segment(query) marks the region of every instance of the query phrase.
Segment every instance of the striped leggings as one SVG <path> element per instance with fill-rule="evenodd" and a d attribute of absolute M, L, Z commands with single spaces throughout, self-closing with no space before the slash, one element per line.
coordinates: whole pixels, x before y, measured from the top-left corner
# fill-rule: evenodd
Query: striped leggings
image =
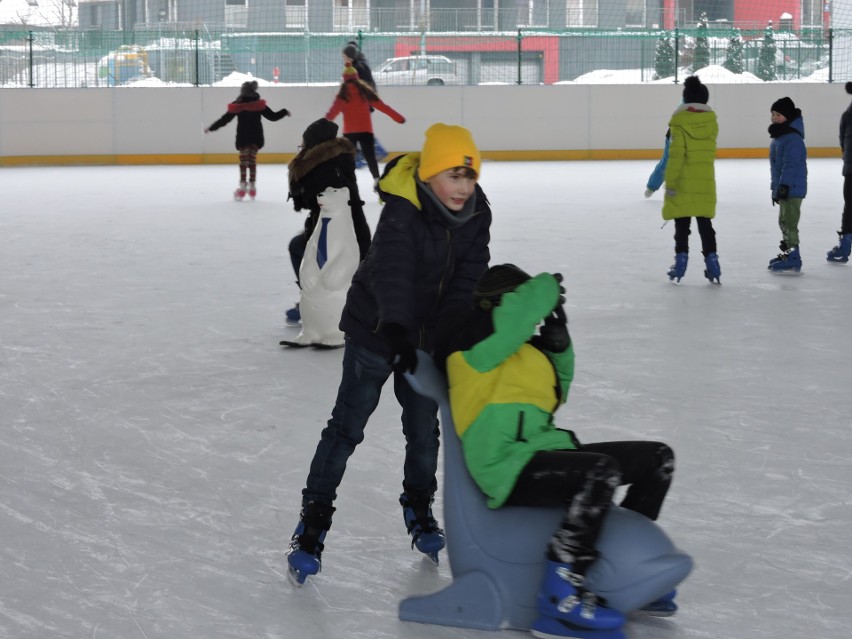
<path fill-rule="evenodd" d="M 254 145 L 239 148 L 239 160 L 240 182 L 256 182 L 256 160 L 258 151 L 258 147 Z"/>

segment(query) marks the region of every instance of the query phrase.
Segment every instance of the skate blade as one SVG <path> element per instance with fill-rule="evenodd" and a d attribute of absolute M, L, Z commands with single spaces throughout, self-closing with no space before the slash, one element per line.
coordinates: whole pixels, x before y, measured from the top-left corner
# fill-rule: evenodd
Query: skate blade
<path fill-rule="evenodd" d="M 788 275 L 797 276 L 802 274 L 801 268 L 796 269 L 790 269 L 776 270 L 770 269 L 770 272 L 776 275 Z"/>
<path fill-rule="evenodd" d="M 285 346 L 293 348 L 305 348 L 312 345 L 287 340 L 283 340 L 279 342 L 279 346 Z"/>
<path fill-rule="evenodd" d="M 330 344 L 314 343 L 310 345 L 315 349 L 320 350 L 335 350 L 343 347 L 344 345 L 343 343 L 339 344 Z"/>
<path fill-rule="evenodd" d="M 289 567 L 288 572 L 288 578 L 291 583 L 297 588 L 301 588 L 306 580 L 308 575 L 299 573 L 295 568 Z"/>
<path fill-rule="evenodd" d="M 533 624 L 530 630 L 532 635 L 543 639 L 559 639 L 563 638 L 580 639 L 627 639 L 622 629 L 600 630 L 582 628 L 563 620 L 540 616 Z"/>
<path fill-rule="evenodd" d="M 849 260 L 848 259 L 835 259 L 827 258 L 826 262 L 833 264 L 844 266 L 848 265 Z"/>

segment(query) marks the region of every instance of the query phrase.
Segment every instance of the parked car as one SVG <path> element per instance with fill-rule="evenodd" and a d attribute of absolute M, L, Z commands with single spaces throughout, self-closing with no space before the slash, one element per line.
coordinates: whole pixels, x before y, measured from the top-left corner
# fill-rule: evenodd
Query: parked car
<path fill-rule="evenodd" d="M 455 62 L 444 56 L 433 55 L 391 58 L 387 60 L 372 74 L 377 85 L 446 85 L 459 84 Z"/>

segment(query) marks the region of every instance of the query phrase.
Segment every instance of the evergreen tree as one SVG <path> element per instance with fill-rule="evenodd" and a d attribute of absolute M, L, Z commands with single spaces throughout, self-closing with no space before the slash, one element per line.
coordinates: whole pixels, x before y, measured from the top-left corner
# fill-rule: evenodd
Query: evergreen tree
<path fill-rule="evenodd" d="M 708 37 L 708 18 L 706 13 L 702 12 L 699 17 L 693 53 L 693 58 L 692 71 L 696 72 L 700 69 L 707 67 L 710 63 L 710 55 Z"/>
<path fill-rule="evenodd" d="M 730 37 L 726 53 L 726 58 L 723 67 L 735 74 L 742 74 L 744 70 L 744 55 L 742 38 L 739 29 L 734 29 L 732 36 Z"/>
<path fill-rule="evenodd" d="M 667 31 L 657 40 L 654 65 L 655 73 L 654 79 L 661 79 L 674 76 L 675 72 L 675 53 L 671 33 Z"/>
<path fill-rule="evenodd" d="M 766 28 L 762 44 L 760 50 L 755 74 L 761 79 L 765 81 L 773 81 L 777 79 L 776 70 L 776 47 L 772 22 L 770 21 Z"/>

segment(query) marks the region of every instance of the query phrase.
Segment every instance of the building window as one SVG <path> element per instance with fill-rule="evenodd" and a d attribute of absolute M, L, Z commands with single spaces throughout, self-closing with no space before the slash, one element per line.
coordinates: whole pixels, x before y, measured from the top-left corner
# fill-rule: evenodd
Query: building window
<path fill-rule="evenodd" d="M 225 0 L 225 23 L 227 27 L 236 28 L 243 28 L 247 27 L 248 21 L 248 0 Z"/>
<path fill-rule="evenodd" d="M 626 5 L 625 26 L 644 26 L 646 23 L 646 9 L 645 0 L 627 0 Z"/>
<path fill-rule="evenodd" d="M 308 12 L 307 0 L 285 0 L 285 18 L 287 27 L 292 28 L 306 28 L 308 19 L 307 10 Z"/>
<path fill-rule="evenodd" d="M 334 0 L 334 27 L 335 31 L 351 32 L 361 28 L 365 28 L 369 27 L 369 4 L 368 0 Z"/>
<path fill-rule="evenodd" d="M 566 26 L 571 27 L 590 27 L 597 26 L 598 22 L 598 5 L 597 0 L 566 0 Z"/>

